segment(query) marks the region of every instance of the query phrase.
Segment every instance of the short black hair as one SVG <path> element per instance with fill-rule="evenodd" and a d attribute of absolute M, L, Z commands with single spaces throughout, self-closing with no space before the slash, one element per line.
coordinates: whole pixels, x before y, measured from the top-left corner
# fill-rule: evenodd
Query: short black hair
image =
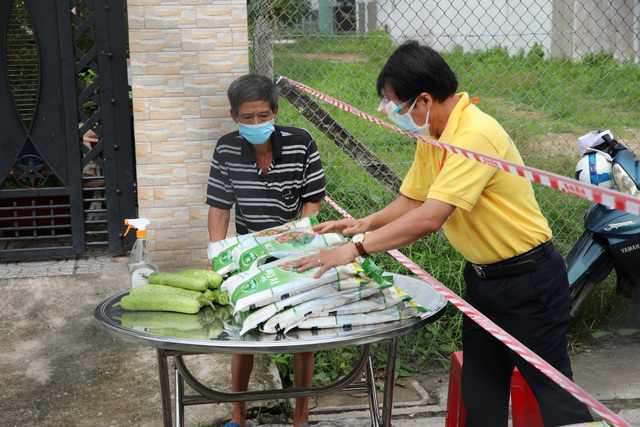
<path fill-rule="evenodd" d="M 265 76 L 257 74 L 248 74 L 240 77 L 232 82 L 228 89 L 227 95 L 232 110 L 237 113 L 240 106 L 245 102 L 258 101 L 268 101 L 273 112 L 278 106 L 278 89 L 274 81 Z"/>
<path fill-rule="evenodd" d="M 442 102 L 456 93 L 458 86 L 458 81 L 453 71 L 440 54 L 430 47 L 413 40 L 409 40 L 400 45 L 391 55 L 379 74 L 376 85 L 377 93 L 384 98 L 384 89 L 388 84 L 399 100 L 405 102 L 417 97 L 421 92 L 427 92 L 435 99 Z"/>

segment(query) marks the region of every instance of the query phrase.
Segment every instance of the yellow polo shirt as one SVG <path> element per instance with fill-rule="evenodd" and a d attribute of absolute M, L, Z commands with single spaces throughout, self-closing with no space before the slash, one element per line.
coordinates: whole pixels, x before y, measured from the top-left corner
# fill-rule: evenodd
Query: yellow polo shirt
<path fill-rule="evenodd" d="M 423 201 L 428 198 L 441 201 L 457 207 L 442 227 L 448 240 L 468 261 L 478 264 L 489 264 L 504 260 L 523 253 L 549 240 L 552 234 L 546 219 L 541 212 L 534 195 L 532 183 L 528 180 L 418 140 L 414 161 L 400 189 L 401 193 L 408 198 Z M 445 129 L 439 140 L 448 144 L 482 153 L 523 165 L 522 158 L 513 142 L 502 127 L 495 119 L 483 112 L 471 101 L 467 93 L 459 93 L 460 99 L 450 116 Z"/>

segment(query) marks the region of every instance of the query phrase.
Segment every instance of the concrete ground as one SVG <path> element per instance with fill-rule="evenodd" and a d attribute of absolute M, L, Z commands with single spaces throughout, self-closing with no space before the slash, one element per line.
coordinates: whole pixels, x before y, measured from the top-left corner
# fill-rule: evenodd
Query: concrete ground
<path fill-rule="evenodd" d="M 102 255 L 71 260 L 50 260 L 34 262 L 0 263 L 0 325 L 2 333 L 0 348 L 0 426 L 39 427 L 100 426 L 127 427 L 162 426 L 162 417 L 155 349 L 125 342 L 104 332 L 93 318 L 94 307 L 112 295 L 128 288 L 127 258 Z M 584 348 L 572 357 L 576 383 L 632 426 L 640 426 L 640 333 L 591 348 Z M 445 425 L 448 379 L 447 372 L 433 375 L 420 375 L 400 380 L 394 389 L 393 427 L 441 427 Z M 310 406 L 311 425 L 321 427 L 363 427 L 371 425 L 364 395 L 336 395 L 313 399 Z M 225 355 L 189 356 L 189 367 L 204 378 L 211 378 L 210 386 L 224 388 L 230 383 L 229 356 Z M 186 407 L 186 427 L 193 427 L 214 421 L 221 426 L 230 416 L 231 404 L 217 404 Z M 268 357 L 258 358 L 250 388 L 279 387 L 277 372 Z M 274 415 L 273 420 L 254 425 L 284 427 L 289 425 Z M 261 402 L 264 407 L 274 406 L 277 402 Z"/>

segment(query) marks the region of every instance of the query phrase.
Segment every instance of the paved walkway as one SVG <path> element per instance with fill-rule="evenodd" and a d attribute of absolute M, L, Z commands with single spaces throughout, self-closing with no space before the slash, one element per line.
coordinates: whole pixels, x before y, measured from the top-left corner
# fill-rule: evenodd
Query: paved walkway
<path fill-rule="evenodd" d="M 0 264 L 0 325 L 3 333 L 0 348 L 0 426 L 38 427 L 71 426 L 157 427 L 162 424 L 155 350 L 124 342 L 107 334 L 98 327 L 93 317 L 94 308 L 106 298 L 127 288 L 126 258 L 106 256 L 73 259 Z M 640 333 L 631 336 L 608 340 L 606 345 L 583 349 L 572 357 L 576 383 L 632 426 L 640 426 Z M 443 427 L 446 417 L 448 377 L 446 373 L 434 375 L 422 375 L 400 380 L 395 388 L 393 418 L 393 427 Z M 311 424 L 320 427 L 363 427 L 371 425 L 364 395 L 338 395 L 318 398 L 311 403 Z M 229 357 L 225 355 L 189 356 L 196 372 L 212 379 L 211 386 L 229 384 Z M 206 420 L 216 420 L 221 423 L 229 417 L 231 406 L 227 404 L 192 406 L 186 409 L 187 427 L 193 427 Z M 277 373 L 267 357 L 260 357 L 250 387 L 278 387 Z M 264 427 L 286 427 L 275 422 Z"/>

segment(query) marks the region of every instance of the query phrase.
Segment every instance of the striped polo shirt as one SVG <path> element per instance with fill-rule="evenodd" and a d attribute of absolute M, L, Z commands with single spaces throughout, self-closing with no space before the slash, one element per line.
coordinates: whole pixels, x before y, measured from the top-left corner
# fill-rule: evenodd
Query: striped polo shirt
<path fill-rule="evenodd" d="M 251 233 L 282 224 L 299 218 L 302 203 L 317 201 L 325 196 L 325 177 L 317 147 L 310 133 L 303 129 L 292 127 L 276 126 L 271 138 L 273 159 L 266 176 L 262 171 L 258 164 L 250 144 L 236 131 L 223 136 L 218 140 L 213 156 L 208 183 L 206 203 L 210 206 L 228 211 L 235 205 L 237 234 Z"/>

